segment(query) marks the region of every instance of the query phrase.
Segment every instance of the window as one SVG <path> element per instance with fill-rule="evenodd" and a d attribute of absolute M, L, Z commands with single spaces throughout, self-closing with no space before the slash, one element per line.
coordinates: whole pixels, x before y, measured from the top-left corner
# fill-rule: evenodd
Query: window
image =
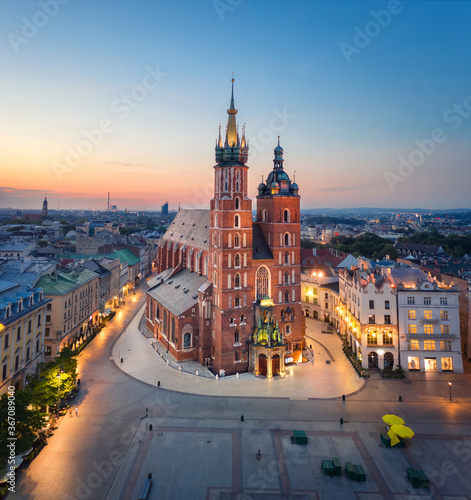
<path fill-rule="evenodd" d="M 270 278 L 269 269 L 265 266 L 261 266 L 257 269 L 255 282 L 256 286 L 256 300 L 261 299 L 267 295 L 270 296 L 269 284 Z"/>
<path fill-rule="evenodd" d="M 37 323 L 37 327 L 40 327 L 41 325 L 41 315 L 38 315 Z"/>
<path fill-rule="evenodd" d="M 448 311 L 446 310 L 442 310 L 441 313 L 441 320 L 447 320 L 449 319 L 448 315 Z"/>
<path fill-rule="evenodd" d="M 290 325 L 286 325 L 285 332 L 286 335 L 290 335 L 291 334 Z"/>
<path fill-rule="evenodd" d="M 236 268 L 240 268 L 241 267 L 240 264 L 240 254 L 237 253 L 234 258 L 234 265 Z"/>
<path fill-rule="evenodd" d="M 244 314 L 242 314 L 240 318 L 240 320 L 241 324 L 245 324 L 246 322 L 246 318 Z"/>
<path fill-rule="evenodd" d="M 7 366 L 8 365 L 4 364 L 2 370 L 2 381 L 6 380 L 7 376 Z"/>
<path fill-rule="evenodd" d="M 450 332 L 450 326 L 448 325 L 441 325 L 441 333 L 444 334 L 449 334 Z"/>
<path fill-rule="evenodd" d="M 378 342 L 377 335 L 376 333 L 368 333 L 367 336 L 367 344 L 377 345 Z"/>
<path fill-rule="evenodd" d="M 240 353 L 237 349 L 234 353 L 234 360 L 235 362 L 239 362 L 241 361 L 240 357 Z"/>
<path fill-rule="evenodd" d="M 50 303 L 48 303 L 46 308 L 49 312 L 52 308 L 52 304 Z"/>
<path fill-rule="evenodd" d="M 21 340 L 21 326 L 18 326 L 17 330 L 17 334 L 16 339 L 17 341 Z"/>
<path fill-rule="evenodd" d="M 432 311 L 430 310 L 424 310 L 424 319 L 428 320 L 432 320 Z"/>
<path fill-rule="evenodd" d="M 435 341 L 431 340 L 424 340 L 424 350 L 435 350 Z"/>
<path fill-rule="evenodd" d="M 239 197 L 236 197 L 235 200 L 235 210 L 239 210 L 240 208 L 240 201 Z"/>
<path fill-rule="evenodd" d="M 30 359 L 30 347 L 28 346 L 26 350 L 26 361 L 29 361 Z"/>
<path fill-rule="evenodd" d="M 284 238 L 284 246 L 289 247 L 290 245 L 290 241 L 289 234 L 287 233 L 285 233 Z"/>
<path fill-rule="evenodd" d="M 240 248 L 240 237 L 238 233 L 237 232 L 234 236 L 234 247 L 236 248 Z"/>
<path fill-rule="evenodd" d="M 369 309 L 374 309 L 374 300 L 370 300 L 369 303 Z"/>
<path fill-rule="evenodd" d="M 289 210 L 285 209 L 287 210 L 284 210 L 283 219 L 284 222 L 289 222 Z"/>
<path fill-rule="evenodd" d="M 411 370 L 420 370 L 420 358 L 418 357 L 414 357 L 410 356 L 409 358 L 408 356 L 408 369 Z"/>
<path fill-rule="evenodd" d="M 239 228 L 240 226 L 239 215 L 235 215 L 234 222 L 234 226 L 235 228 Z"/>
<path fill-rule="evenodd" d="M 411 320 L 415 320 L 416 318 L 416 311 L 414 310 L 408 310 L 408 319 Z"/>
<path fill-rule="evenodd" d="M 287 272 L 285 272 L 284 277 L 284 283 L 285 285 L 289 285 L 289 273 Z"/>
<path fill-rule="evenodd" d="M 391 324 L 391 316 L 389 315 L 384 315 L 384 323 L 387 324 Z"/>
<path fill-rule="evenodd" d="M 427 334 L 433 334 L 433 325 L 431 324 L 425 324 L 424 327 L 424 333 Z"/>
<path fill-rule="evenodd" d="M 176 326 L 175 319 L 176 318 L 172 317 L 171 322 L 171 342 L 175 343 L 176 339 L 175 333 L 176 331 Z"/>
<path fill-rule="evenodd" d="M 453 369 L 453 362 L 451 357 L 442 357 L 441 360 L 441 365 L 442 371 L 452 371 Z"/>
<path fill-rule="evenodd" d="M 287 252 L 285 252 L 284 257 L 284 263 L 285 265 L 289 265 L 289 253 Z"/>
<path fill-rule="evenodd" d="M 417 325 L 415 324 L 409 324 L 408 327 L 408 334 L 417 334 Z"/>
<path fill-rule="evenodd" d="M 424 305 L 430 305 L 431 303 L 431 297 L 424 297 Z"/>
<path fill-rule="evenodd" d="M 407 304 L 410 305 L 414 305 L 415 303 L 415 297 L 411 296 L 408 296 L 407 299 Z"/>
<path fill-rule="evenodd" d="M 187 332 L 184 335 L 184 343 L 183 347 L 184 349 L 188 349 L 191 348 L 191 333 Z"/>
<path fill-rule="evenodd" d="M 447 299 L 447 297 L 440 297 L 440 305 L 446 305 L 448 304 Z"/>
<path fill-rule="evenodd" d="M 19 368 L 19 355 L 16 355 L 15 359 L 15 363 L 14 367 L 15 366 L 14 370 L 17 371 Z"/>
<path fill-rule="evenodd" d="M 440 341 L 440 350 L 445 351 L 451 351 L 452 349 L 452 342 L 448 340 L 444 340 L 446 341 Z"/>
<path fill-rule="evenodd" d="M 417 340 L 409 340 L 408 343 L 408 349 L 411 350 L 419 350 L 419 341 Z"/>
<path fill-rule="evenodd" d="M 51 356 L 51 346 L 45 346 L 45 348 L 44 352 L 45 356 Z"/>
<path fill-rule="evenodd" d="M 40 349 L 40 341 L 39 337 L 36 341 L 36 353 L 39 353 Z"/>
<path fill-rule="evenodd" d="M 375 315 L 371 314 L 369 314 L 368 320 L 369 324 L 375 324 Z"/>
<path fill-rule="evenodd" d="M 286 291 L 285 290 L 284 297 L 284 301 L 285 303 L 289 302 L 289 293 Z"/>
<path fill-rule="evenodd" d="M 239 344 L 240 342 L 240 336 L 238 331 L 236 329 L 234 336 L 234 344 Z"/>
<path fill-rule="evenodd" d="M 4 339 L 4 349 L 7 349 L 9 346 L 9 333 L 6 333 Z"/>
<path fill-rule="evenodd" d="M 237 308 L 241 307 L 240 300 L 240 299 L 239 295 L 236 295 L 235 299 L 235 303 L 234 304 L 236 308 Z"/>
<path fill-rule="evenodd" d="M 240 288 L 241 286 L 241 280 L 239 272 L 238 274 L 237 272 L 234 278 L 234 287 L 236 288 Z"/>
<path fill-rule="evenodd" d="M 391 332 L 389 332 L 383 334 L 383 345 L 392 345 L 393 343 L 393 336 Z"/>

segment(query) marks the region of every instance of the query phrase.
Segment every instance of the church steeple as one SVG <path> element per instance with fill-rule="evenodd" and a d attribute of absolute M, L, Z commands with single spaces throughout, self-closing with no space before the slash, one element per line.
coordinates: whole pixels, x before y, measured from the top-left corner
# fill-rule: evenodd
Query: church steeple
<path fill-rule="evenodd" d="M 240 163 L 245 164 L 248 158 L 248 144 L 245 138 L 245 127 L 244 125 L 242 136 L 243 134 L 242 143 L 240 141 L 236 119 L 236 115 L 238 111 L 235 107 L 234 100 L 234 80 L 232 77 L 231 82 L 231 94 L 230 107 L 227 111 L 228 117 L 224 146 L 219 138 L 217 142 L 216 149 L 216 162 L 219 164 L 223 162 Z"/>

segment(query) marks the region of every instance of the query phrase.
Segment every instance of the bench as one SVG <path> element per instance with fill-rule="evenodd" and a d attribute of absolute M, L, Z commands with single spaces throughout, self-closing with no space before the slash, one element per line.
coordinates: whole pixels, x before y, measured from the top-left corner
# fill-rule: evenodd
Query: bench
<path fill-rule="evenodd" d="M 292 436 L 290 437 L 292 444 L 296 444 L 307 445 L 308 443 L 308 438 L 305 431 L 294 430 Z"/>
<path fill-rule="evenodd" d="M 391 446 L 391 440 L 389 436 L 386 432 L 381 432 L 383 433 L 380 433 L 381 442 L 385 445 L 386 448 L 390 448 Z"/>
<path fill-rule="evenodd" d="M 332 462 L 334 469 L 334 475 L 339 476 L 341 475 L 341 465 L 340 461 L 337 457 L 333 457 L 335 458 L 332 458 Z"/>
<path fill-rule="evenodd" d="M 345 465 L 345 471 L 348 479 L 355 480 L 356 480 L 356 472 L 354 466 L 351 462 L 346 462 Z"/>
<path fill-rule="evenodd" d="M 354 465 L 354 468 L 356 476 L 356 480 L 359 482 L 366 481 L 366 475 L 364 470 L 362 466 L 360 465 Z"/>
<path fill-rule="evenodd" d="M 331 459 L 322 459 L 321 464 L 322 469 L 325 475 L 333 476 L 335 475 L 335 471 L 334 466 Z"/>
<path fill-rule="evenodd" d="M 152 476 L 150 472 L 149 475 L 147 479 L 139 496 L 138 500 L 147 500 L 148 498 L 152 483 Z"/>
<path fill-rule="evenodd" d="M 407 474 L 407 478 L 411 484 L 415 488 L 423 487 L 425 488 L 429 488 L 429 480 L 425 473 L 421 470 L 418 470 L 411 467 L 406 469 Z"/>

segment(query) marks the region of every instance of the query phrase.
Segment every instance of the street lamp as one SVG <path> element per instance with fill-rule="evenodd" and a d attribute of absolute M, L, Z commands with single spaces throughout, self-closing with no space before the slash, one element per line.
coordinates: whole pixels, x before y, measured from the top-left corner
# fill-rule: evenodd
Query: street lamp
<path fill-rule="evenodd" d="M 449 381 L 448 383 L 449 387 L 449 400 L 452 401 L 452 382 Z"/>

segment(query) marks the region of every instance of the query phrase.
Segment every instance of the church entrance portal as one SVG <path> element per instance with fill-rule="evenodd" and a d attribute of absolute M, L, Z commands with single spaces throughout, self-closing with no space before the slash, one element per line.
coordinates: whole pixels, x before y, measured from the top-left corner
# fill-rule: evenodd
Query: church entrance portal
<path fill-rule="evenodd" d="M 273 376 L 281 375 L 280 374 L 280 356 L 277 354 L 275 354 L 272 358 L 272 372 Z"/>
<path fill-rule="evenodd" d="M 265 376 L 267 376 L 267 359 L 265 355 L 264 354 L 260 354 L 259 357 L 259 371 L 260 375 Z"/>

